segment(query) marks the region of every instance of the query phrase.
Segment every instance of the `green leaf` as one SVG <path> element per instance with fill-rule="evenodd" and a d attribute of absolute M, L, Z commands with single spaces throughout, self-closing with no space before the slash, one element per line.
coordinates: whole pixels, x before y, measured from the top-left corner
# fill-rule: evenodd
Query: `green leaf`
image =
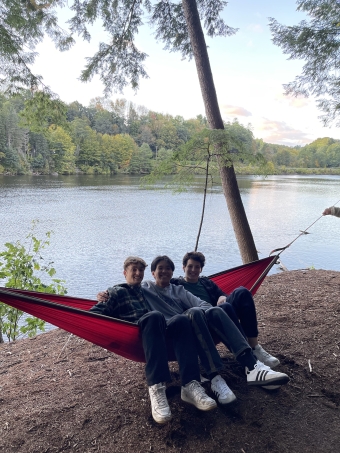
<path fill-rule="evenodd" d="M 50 278 L 56 274 L 55 268 L 51 266 L 52 262 L 44 263 L 44 259 L 41 252 L 49 242 L 38 239 L 34 236 L 34 230 L 36 226 L 36 222 L 34 222 L 31 232 L 27 235 L 25 245 L 18 242 L 5 244 L 6 250 L 0 253 L 2 259 L 0 263 L 0 279 L 4 281 L 3 286 L 10 288 L 14 288 L 60 294 L 66 294 L 66 289 L 63 280 Z M 23 312 L 0 302 L 0 334 L 6 335 L 9 341 L 13 341 L 21 335 L 27 335 L 30 337 L 36 335 L 38 331 L 43 331 L 45 322 L 39 319 L 32 317 L 25 317 Z M 48 232 L 45 237 L 50 237 L 52 232 Z M 32 248 L 33 254 L 28 251 Z M 42 266 L 37 260 L 42 261 Z"/>

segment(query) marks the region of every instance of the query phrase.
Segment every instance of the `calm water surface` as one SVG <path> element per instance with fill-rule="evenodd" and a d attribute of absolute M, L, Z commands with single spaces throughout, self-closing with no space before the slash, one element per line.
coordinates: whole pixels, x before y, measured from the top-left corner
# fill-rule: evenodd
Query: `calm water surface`
<path fill-rule="evenodd" d="M 0 209 L 1 215 L 0 250 L 4 249 L 4 242 L 23 241 L 30 230 L 32 221 L 39 220 L 36 234 L 40 239 L 48 230 L 53 230 L 51 244 L 44 252 L 44 258 L 52 260 L 57 271 L 57 277 L 64 279 L 70 295 L 94 299 L 98 291 L 123 280 L 122 264 L 126 256 L 131 254 L 140 255 L 149 263 L 158 254 L 168 254 L 176 264 L 175 276 L 181 274 L 181 259 L 185 252 L 194 249 L 201 214 L 202 192 L 200 182 L 188 192 L 174 195 L 169 189 L 149 190 L 139 188 L 139 178 L 128 176 L 103 177 L 83 176 L 33 177 L 28 176 L 10 177 L 0 176 Z M 271 176 L 266 179 L 255 177 L 238 177 L 242 197 L 260 257 L 266 257 L 272 249 L 285 246 L 320 216 L 324 208 L 336 203 L 340 197 L 340 177 L 334 176 Z M 221 188 L 214 188 L 208 196 L 204 223 L 199 248 L 207 257 L 205 275 L 242 264 Z M 328 216 L 320 219 L 311 229 L 311 234 L 299 238 L 282 256 L 282 262 L 289 270 L 311 267 L 336 270 L 340 271 L 340 219 Z M 152 277 L 148 267 L 145 278 Z"/>

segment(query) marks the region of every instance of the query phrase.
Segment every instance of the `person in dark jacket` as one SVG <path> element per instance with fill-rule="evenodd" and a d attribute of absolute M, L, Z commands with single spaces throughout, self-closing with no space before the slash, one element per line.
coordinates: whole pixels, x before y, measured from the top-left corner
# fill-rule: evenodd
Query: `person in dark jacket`
<path fill-rule="evenodd" d="M 275 357 L 268 353 L 258 342 L 258 336 L 257 317 L 255 305 L 252 295 L 249 290 L 243 287 L 238 288 L 228 295 L 221 290 L 215 283 L 208 278 L 200 275 L 205 265 L 205 256 L 200 252 L 188 252 L 184 256 L 182 261 L 184 273 L 184 277 L 174 278 L 170 282 L 176 285 L 183 285 L 186 290 L 214 306 L 218 306 L 222 308 L 233 321 L 244 336 L 253 350 L 254 355 L 263 363 L 273 369 L 281 362 Z"/>

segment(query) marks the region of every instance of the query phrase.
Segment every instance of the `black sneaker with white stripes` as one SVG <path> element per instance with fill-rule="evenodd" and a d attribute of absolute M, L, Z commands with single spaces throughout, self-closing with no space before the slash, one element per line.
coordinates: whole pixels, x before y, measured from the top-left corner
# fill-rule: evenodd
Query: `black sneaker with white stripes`
<path fill-rule="evenodd" d="M 264 364 L 258 360 L 255 365 L 253 370 L 249 370 L 246 366 L 247 384 L 250 386 L 259 386 L 268 387 L 272 389 L 274 384 L 277 388 L 278 387 L 285 384 L 289 381 L 289 377 L 286 374 L 274 371 L 269 367 Z"/>

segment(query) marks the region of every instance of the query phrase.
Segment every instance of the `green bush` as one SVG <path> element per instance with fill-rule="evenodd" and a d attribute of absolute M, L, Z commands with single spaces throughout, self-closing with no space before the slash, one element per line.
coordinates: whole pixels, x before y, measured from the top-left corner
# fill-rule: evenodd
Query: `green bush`
<path fill-rule="evenodd" d="M 49 245 L 49 239 L 52 233 L 47 231 L 45 240 L 38 240 L 34 235 L 35 223 L 33 223 L 32 229 L 26 238 L 25 244 L 21 244 L 20 241 L 5 244 L 5 251 L 0 253 L 0 283 L 7 288 L 12 288 L 59 294 L 66 294 L 65 282 L 54 277 L 56 272 L 53 266 L 53 262 L 46 263 L 41 255 L 42 250 Z M 3 335 L 6 335 L 8 341 L 14 341 L 20 336 L 27 335 L 31 337 L 36 335 L 38 331 L 44 331 L 45 322 L 37 318 L 31 316 L 0 301 L 0 343 L 3 342 Z M 49 283 L 43 283 L 42 278 L 46 278 Z"/>

